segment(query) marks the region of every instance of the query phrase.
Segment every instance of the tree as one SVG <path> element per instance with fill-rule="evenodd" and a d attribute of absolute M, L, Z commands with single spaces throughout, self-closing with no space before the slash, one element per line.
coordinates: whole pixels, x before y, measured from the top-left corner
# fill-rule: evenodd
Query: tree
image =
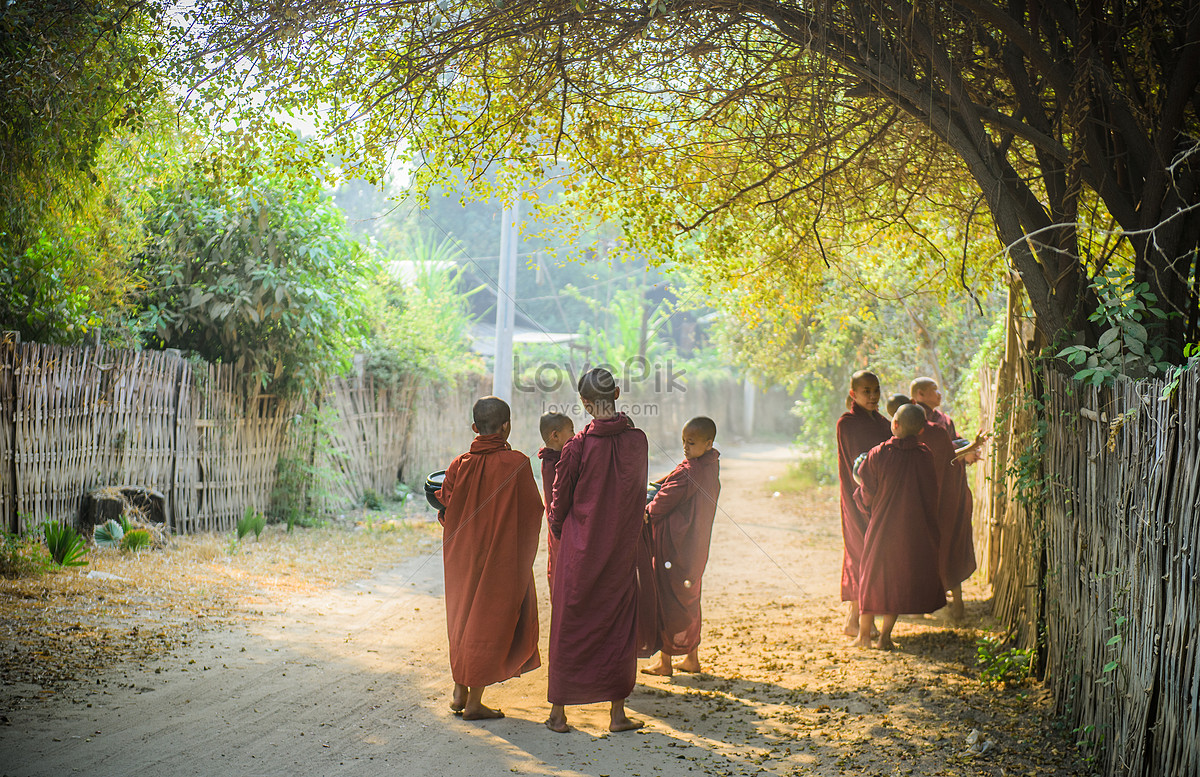
<path fill-rule="evenodd" d="M 305 183 L 256 176 L 243 183 L 227 183 L 199 168 L 154 192 L 157 207 L 150 217 L 151 241 L 141 256 L 141 272 L 147 280 L 143 319 L 153 346 L 189 350 L 212 362 L 230 363 L 260 386 L 282 394 L 296 395 L 320 389 L 327 376 L 347 367 L 364 331 L 360 302 L 368 259 L 359 245 L 344 234 L 341 214 L 313 179 Z"/>
<path fill-rule="evenodd" d="M 234 79 L 270 93 L 271 106 L 325 111 L 323 125 L 346 158 L 381 159 L 380 149 L 408 148 L 434 177 L 455 166 L 480 172 L 496 159 L 538 171 L 560 161 L 576 172 L 564 182 L 592 203 L 616 200 L 620 219 L 639 244 L 664 256 L 680 250 L 677 229 L 702 231 L 705 262 L 715 265 L 757 248 L 757 272 L 773 273 L 782 288 L 807 292 L 803 277 L 830 252 L 848 221 L 900 222 L 914 197 L 944 202 L 965 225 L 985 213 L 1025 287 L 1045 338 L 1095 340 L 1098 334 L 1086 318 L 1096 305 L 1089 281 L 1112 263 L 1128 265 L 1172 314 L 1162 331 L 1175 357 L 1200 326 L 1199 252 L 1200 16 L 1191 2 L 1137 3 L 1119 0 L 1088 4 L 977 0 L 918 6 L 903 0 L 647 0 L 633 3 L 596 0 L 393 0 L 364 7 L 295 0 L 256 7 L 210 0 L 198 12 L 207 34 L 197 53 L 222 59 L 221 91 Z M 735 261 L 729 276 L 749 271 Z"/>
<path fill-rule="evenodd" d="M 161 84 L 152 60 L 162 51 L 154 33 L 162 18 L 161 2 L 115 2 L 102 4 L 72 0 L 0 4 L 0 327 L 18 329 L 30 340 L 77 342 L 102 325 L 113 335 L 124 327 L 129 296 L 137 284 L 128 267 L 141 242 L 139 207 L 127 174 L 135 165 L 140 129 L 157 120 Z"/>

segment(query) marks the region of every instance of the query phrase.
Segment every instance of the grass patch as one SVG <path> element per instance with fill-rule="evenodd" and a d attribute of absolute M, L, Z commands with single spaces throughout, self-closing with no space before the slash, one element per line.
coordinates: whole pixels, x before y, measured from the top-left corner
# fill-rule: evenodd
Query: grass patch
<path fill-rule="evenodd" d="M 767 483 L 768 490 L 784 493 L 800 493 L 809 491 L 819 487 L 830 485 L 836 482 L 836 476 L 829 472 L 823 461 L 814 457 L 805 457 L 789 464 L 784 474 Z"/>

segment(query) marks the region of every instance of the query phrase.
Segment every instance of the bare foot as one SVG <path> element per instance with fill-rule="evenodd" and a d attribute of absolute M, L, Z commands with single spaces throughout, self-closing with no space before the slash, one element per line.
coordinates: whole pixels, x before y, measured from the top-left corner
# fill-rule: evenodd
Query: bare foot
<path fill-rule="evenodd" d="M 468 691 L 466 686 L 455 683 L 450 708 L 456 715 L 462 713 L 466 706 Z"/>
<path fill-rule="evenodd" d="M 853 637 L 857 637 L 859 631 L 858 626 L 858 619 L 854 618 L 853 620 L 848 619 L 843 631 L 846 636 Z"/>
<path fill-rule="evenodd" d="M 609 732 L 619 732 L 635 730 L 639 729 L 645 725 L 643 721 L 623 716 L 621 719 L 610 721 Z"/>
<path fill-rule="evenodd" d="M 954 602 L 950 605 L 949 612 L 949 617 L 952 622 L 957 623 L 962 623 L 966 619 L 965 606 L 960 602 Z"/>
<path fill-rule="evenodd" d="M 670 665 L 663 665 L 660 661 L 660 663 L 641 668 L 640 672 L 647 675 L 658 676 L 671 677 L 673 673 L 673 667 Z"/>
<path fill-rule="evenodd" d="M 465 708 L 462 714 L 463 720 L 479 720 L 500 719 L 505 717 L 504 713 L 498 709 L 493 709 L 481 704 L 476 707 Z"/>
<path fill-rule="evenodd" d="M 557 720 L 552 716 L 545 721 L 545 726 L 552 731 L 562 734 L 568 733 L 570 729 L 565 720 L 566 719 Z"/>
<path fill-rule="evenodd" d="M 686 673 L 701 673 L 702 669 L 698 660 L 694 661 L 686 660 L 674 666 L 674 668 Z"/>
<path fill-rule="evenodd" d="M 890 636 L 886 636 L 880 638 L 877 648 L 884 651 L 891 651 L 896 649 L 895 643 L 891 640 Z"/>
<path fill-rule="evenodd" d="M 851 643 L 851 647 L 862 648 L 869 648 L 873 645 L 870 637 L 862 638 L 864 637 L 859 637 Z"/>

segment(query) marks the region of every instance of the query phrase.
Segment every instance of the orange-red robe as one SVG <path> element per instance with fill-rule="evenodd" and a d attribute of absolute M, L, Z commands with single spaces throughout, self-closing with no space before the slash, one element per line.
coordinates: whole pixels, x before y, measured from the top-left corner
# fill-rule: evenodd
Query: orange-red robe
<path fill-rule="evenodd" d="M 923 404 L 929 423 L 944 430 L 951 443 L 950 462 L 940 478 L 940 503 L 939 508 L 941 533 L 939 563 L 945 586 L 949 588 L 959 585 L 975 571 L 977 564 L 974 550 L 972 521 L 973 505 L 973 496 L 968 483 L 965 464 L 961 461 L 953 462 L 954 440 L 958 439 L 952 419 L 941 411 Z"/>
<path fill-rule="evenodd" d="M 636 681 L 638 585 L 636 567 L 645 506 L 648 444 L 646 437 L 623 413 L 608 419 L 595 419 L 565 445 L 557 469 L 548 523 L 559 542 L 553 581 L 553 601 L 549 653 L 548 700 L 553 704 L 582 704 L 626 699 Z"/>
<path fill-rule="evenodd" d="M 856 503 L 869 520 L 864 540 L 858 603 L 861 612 L 883 614 L 911 614 L 932 612 L 946 605 L 945 591 L 937 565 L 932 561 L 938 557 L 938 497 L 936 487 L 936 470 L 933 454 L 915 435 L 905 438 L 892 438 L 871 450 L 860 470 L 862 484 L 855 492 Z"/>
<path fill-rule="evenodd" d="M 546 511 L 548 515 L 556 469 L 561 456 L 561 451 L 542 446 L 537 455 L 541 462 L 542 487 Z M 547 523 L 547 576 L 550 583 L 551 601 L 553 592 L 553 574 L 557 550 L 555 538 Z"/>
<path fill-rule="evenodd" d="M 501 435 L 480 435 L 473 441 L 469 452 L 457 457 L 448 467 L 443 485 L 436 495 L 445 508 L 438 516 L 443 525 L 443 552 L 450 663 L 454 682 L 470 687 L 479 687 L 509 679 L 540 666 L 537 605 L 532 569 L 541 530 L 542 503 L 528 458 L 508 445 Z"/>
<path fill-rule="evenodd" d="M 839 465 L 838 470 L 844 552 L 841 582 L 841 601 L 856 601 L 858 597 L 859 564 L 867 522 L 866 517 L 859 509 L 854 500 L 856 485 L 852 473 L 853 463 L 859 455 L 868 451 L 891 436 L 890 422 L 876 411 L 868 411 L 856 403 L 837 420 L 836 433 Z"/>
<path fill-rule="evenodd" d="M 662 651 L 669 655 L 686 655 L 699 646 L 701 634 L 701 584 L 709 553 L 710 542 L 720 488 L 718 450 L 711 449 L 698 457 L 685 460 L 670 473 L 648 508 L 653 539 L 654 567 L 658 604 L 658 627 Z"/>

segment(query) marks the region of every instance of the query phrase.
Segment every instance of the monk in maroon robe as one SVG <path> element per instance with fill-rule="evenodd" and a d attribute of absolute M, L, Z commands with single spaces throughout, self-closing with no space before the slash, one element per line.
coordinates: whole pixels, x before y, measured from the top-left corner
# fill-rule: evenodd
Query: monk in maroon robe
<path fill-rule="evenodd" d="M 574 423 L 567 415 L 552 411 L 543 414 L 540 419 L 540 433 L 545 444 L 537 453 L 541 463 L 542 488 L 547 512 L 551 503 L 552 492 L 555 474 L 563 445 L 574 435 Z M 552 597 L 553 589 L 553 572 L 557 551 L 557 546 L 553 533 L 547 529 L 547 574 Z"/>
<path fill-rule="evenodd" d="M 841 585 L 841 599 L 851 604 L 844 630 L 847 636 L 857 636 L 859 624 L 858 595 L 859 566 L 867 520 L 855 503 L 853 495 L 856 487 L 852 469 L 855 459 L 891 436 L 890 424 L 878 411 L 881 393 L 878 377 L 866 370 L 857 372 L 852 376 L 848 402 L 849 410 L 838 419 L 836 429 L 839 467 L 838 471 L 844 552 Z"/>
<path fill-rule="evenodd" d="M 716 433 L 715 423 L 707 417 L 697 417 L 688 422 L 681 433 L 685 460 L 661 481 L 661 487 L 646 510 L 653 539 L 654 567 L 658 605 L 657 627 L 661 646 L 658 663 L 641 669 L 643 673 L 671 677 L 675 668 L 685 672 L 701 672 L 698 651 L 701 635 L 701 598 L 702 578 L 708 558 L 712 530 L 720 488 L 719 473 L 719 452 L 712 447 Z M 676 667 L 672 663 L 672 656 L 686 656 Z"/>
<path fill-rule="evenodd" d="M 511 449 L 507 441 L 511 428 L 509 405 L 497 397 L 485 397 L 474 404 L 472 429 L 478 433 L 468 453 L 460 455 L 448 466 L 443 484 L 435 496 L 444 507 L 438 516 L 442 524 L 446 606 L 451 671 L 455 685 L 451 708 L 468 720 L 500 718 L 504 713 L 481 704 L 484 687 L 522 674 L 540 666 L 538 616 L 532 568 L 541 529 L 542 503 L 527 456 Z"/>
<path fill-rule="evenodd" d="M 585 410 L 594 420 L 564 446 L 555 479 L 548 523 L 559 544 L 553 580 L 548 696 L 553 708 L 545 725 L 558 733 L 568 732 L 565 705 L 610 701 L 610 732 L 632 730 L 643 725 L 625 715 L 625 701 L 635 685 L 638 632 L 637 555 L 645 507 L 648 444 L 645 436 L 615 404 L 620 392 L 610 372 L 598 368 L 585 373 L 579 381 L 579 394 Z"/>
<path fill-rule="evenodd" d="M 864 542 L 859 589 L 860 626 L 855 645 L 870 648 L 875 614 L 884 615 L 879 631 L 879 649 L 894 649 L 891 634 L 898 614 L 928 613 L 946 606 L 945 592 L 937 565 L 929 562 L 938 555 L 938 533 L 936 471 L 933 454 L 917 437 L 926 422 L 921 407 L 910 404 L 900 407 L 892 421 L 893 437 L 870 451 L 860 469 L 861 484 L 855 493 L 856 503 L 868 519 Z"/>
<path fill-rule="evenodd" d="M 965 610 L 960 586 L 976 569 L 972 526 L 973 496 L 967 481 L 965 465 L 980 459 L 975 451 L 987 435 L 980 435 L 970 447 L 958 437 L 953 420 L 939 409 L 943 399 L 937 382 L 926 376 L 911 381 L 912 401 L 924 408 L 929 422 L 945 430 L 954 447 L 954 461 L 944 478 L 944 492 L 942 498 L 942 534 L 939 563 L 947 589 L 951 595 L 951 617 L 957 620 L 964 616 Z"/>

